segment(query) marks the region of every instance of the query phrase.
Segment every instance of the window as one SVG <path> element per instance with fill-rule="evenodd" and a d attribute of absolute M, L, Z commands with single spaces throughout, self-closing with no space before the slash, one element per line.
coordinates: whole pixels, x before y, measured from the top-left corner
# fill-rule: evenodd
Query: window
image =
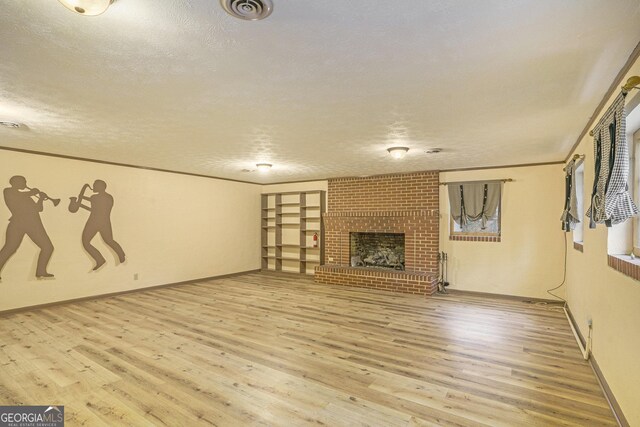
<path fill-rule="evenodd" d="M 633 134 L 632 139 L 629 137 L 630 145 L 631 164 L 629 182 L 631 187 L 630 190 L 637 205 L 640 201 L 640 133 L 640 129 Z M 633 223 L 633 254 L 640 257 L 640 217 L 635 217 Z"/>
<path fill-rule="evenodd" d="M 575 224 L 575 228 L 573 230 L 573 242 L 581 244 L 583 243 L 584 226 L 584 163 L 581 163 L 575 171 L 575 188 L 577 203 L 578 220 L 581 222 Z"/>
<path fill-rule="evenodd" d="M 607 250 L 609 257 L 609 265 L 627 275 L 631 266 L 636 264 L 639 259 L 633 260 L 629 258 L 630 252 L 640 258 L 640 229 L 638 215 L 628 220 L 608 228 L 607 243 Z M 640 200 L 640 101 L 640 94 L 636 93 L 632 98 L 627 100 L 626 108 L 627 112 L 626 121 L 626 138 L 629 160 L 628 191 L 636 205 Z"/>
<path fill-rule="evenodd" d="M 482 227 L 482 220 L 480 219 L 474 221 L 470 221 L 461 226 L 451 219 L 452 234 L 465 235 L 492 236 L 500 236 L 500 204 L 499 204 L 494 214 L 490 215 L 490 219 L 486 221 L 484 229 Z"/>
<path fill-rule="evenodd" d="M 448 187 L 450 211 L 450 240 L 500 242 L 500 228 L 502 181 L 477 181 L 475 182 L 468 182 L 448 183 Z"/>
<path fill-rule="evenodd" d="M 625 202 L 619 212 L 623 212 L 627 218 L 619 218 L 612 226 L 607 228 L 607 262 L 610 267 L 636 280 L 640 280 L 640 224 L 637 214 L 629 215 L 630 211 L 636 209 Z M 626 148 L 626 155 L 629 161 L 626 192 L 633 204 L 637 206 L 640 198 L 640 94 L 637 90 L 629 93 L 625 101 L 626 119 L 626 134 L 624 138 L 624 143 L 616 146 Z M 618 180 L 618 185 L 622 182 Z"/>

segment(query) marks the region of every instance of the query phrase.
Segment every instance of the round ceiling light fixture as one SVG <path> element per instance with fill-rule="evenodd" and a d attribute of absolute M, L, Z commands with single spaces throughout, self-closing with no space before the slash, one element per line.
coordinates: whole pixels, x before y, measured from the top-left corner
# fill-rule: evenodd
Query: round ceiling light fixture
<path fill-rule="evenodd" d="M 272 168 L 272 164 L 266 163 L 257 163 L 256 166 L 259 172 L 266 172 L 270 170 Z"/>
<path fill-rule="evenodd" d="M 226 12 L 239 19 L 252 21 L 261 20 L 269 16 L 273 10 L 273 4 L 271 0 L 220 0 L 221 5 Z"/>
<path fill-rule="evenodd" d="M 17 122 L 5 121 L 0 121 L 0 126 L 16 129 L 21 127 L 21 124 Z"/>
<path fill-rule="evenodd" d="M 113 2 L 115 0 L 59 0 L 66 8 L 78 14 L 88 16 L 96 16 L 104 13 Z"/>
<path fill-rule="evenodd" d="M 404 157 L 407 153 L 409 151 L 409 147 L 403 147 L 397 146 L 399 147 L 392 147 L 387 149 L 387 150 L 391 156 L 395 159 L 400 159 Z"/>

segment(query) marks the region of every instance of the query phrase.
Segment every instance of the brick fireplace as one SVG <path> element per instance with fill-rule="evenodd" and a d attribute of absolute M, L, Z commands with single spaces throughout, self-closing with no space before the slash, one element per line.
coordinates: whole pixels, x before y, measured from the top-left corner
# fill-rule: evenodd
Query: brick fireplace
<path fill-rule="evenodd" d="M 323 216 L 325 231 L 325 255 L 324 264 L 315 268 L 315 281 L 320 283 L 364 287 L 407 293 L 428 294 L 435 292 L 438 268 L 437 261 L 438 245 L 439 207 L 438 172 L 420 172 L 358 178 L 348 178 L 330 179 L 328 183 L 328 210 Z M 384 233 L 402 235 L 404 243 L 402 268 L 377 268 L 369 264 L 352 267 L 352 233 Z"/>

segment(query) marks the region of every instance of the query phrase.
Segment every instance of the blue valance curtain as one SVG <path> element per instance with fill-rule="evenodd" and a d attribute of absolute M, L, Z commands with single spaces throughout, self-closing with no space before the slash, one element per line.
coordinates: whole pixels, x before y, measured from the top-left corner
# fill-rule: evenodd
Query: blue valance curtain
<path fill-rule="evenodd" d="M 591 205 L 586 214 L 590 219 L 589 228 L 595 228 L 597 223 L 604 223 L 607 227 L 623 222 L 628 218 L 638 214 L 638 210 L 629 194 L 627 181 L 629 173 L 629 153 L 626 139 L 625 106 L 625 93 L 620 93 L 593 130 L 594 139 L 595 175 L 591 196 Z"/>

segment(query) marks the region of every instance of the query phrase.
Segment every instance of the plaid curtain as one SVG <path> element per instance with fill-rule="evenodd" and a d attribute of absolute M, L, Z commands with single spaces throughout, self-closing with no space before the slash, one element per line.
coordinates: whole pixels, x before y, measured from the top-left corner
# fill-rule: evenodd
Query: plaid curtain
<path fill-rule="evenodd" d="M 575 176 L 578 165 L 575 160 L 571 160 L 566 168 L 565 181 L 565 203 L 563 212 L 561 218 L 563 231 L 568 232 L 574 229 L 576 224 L 580 222 L 578 218 L 578 207 Z"/>
<path fill-rule="evenodd" d="M 623 222 L 629 218 L 638 214 L 638 210 L 629 194 L 627 181 L 629 173 L 629 153 L 626 139 L 625 106 L 625 94 L 620 93 L 598 123 L 593 130 L 594 137 L 595 175 L 591 199 L 591 205 L 586 214 L 590 219 L 590 228 L 595 228 L 597 223 L 604 223 L 607 227 Z"/>

